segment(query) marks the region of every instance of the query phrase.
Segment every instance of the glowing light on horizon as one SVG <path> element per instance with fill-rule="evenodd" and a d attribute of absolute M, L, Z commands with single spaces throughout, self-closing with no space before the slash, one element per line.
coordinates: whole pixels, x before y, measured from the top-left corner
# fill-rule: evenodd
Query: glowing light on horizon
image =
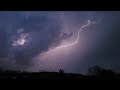
<path fill-rule="evenodd" d="M 75 44 L 77 44 L 79 39 L 79 35 L 80 33 L 83 29 L 84 28 L 90 25 L 91 24 L 97 24 L 102 20 L 104 16 L 101 18 L 96 22 L 92 22 L 89 20 L 88 19 L 88 23 L 84 25 L 79 29 L 76 40 L 72 43 L 71 43 L 64 45 L 59 46 L 56 48 L 63 48 L 67 47 L 72 46 Z"/>

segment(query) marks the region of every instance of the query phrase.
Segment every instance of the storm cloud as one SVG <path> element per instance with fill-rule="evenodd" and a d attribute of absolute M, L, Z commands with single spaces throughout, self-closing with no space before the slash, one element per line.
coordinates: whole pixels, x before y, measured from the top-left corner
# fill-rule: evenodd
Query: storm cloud
<path fill-rule="evenodd" d="M 62 31 L 61 33 L 63 27 L 62 26 L 61 22 L 59 20 L 59 15 L 55 14 L 52 14 L 48 13 L 51 15 L 45 14 L 43 13 L 45 12 L 32 12 L 28 13 L 24 12 L 0 12 L 0 25 L 1 23 L 0 32 L 0 54 L 1 60 L 0 58 L 1 64 L 2 67 L 4 62 L 7 63 L 7 61 L 5 62 L 5 60 L 1 58 L 4 58 L 2 57 L 9 58 L 10 61 L 14 60 L 14 64 L 21 65 L 29 65 L 30 62 L 32 57 L 36 56 L 36 55 L 48 50 L 50 47 L 54 47 L 58 45 L 61 41 L 61 40 L 69 37 L 71 36 L 65 33 L 61 36 Z M 12 46 L 12 42 L 20 35 L 17 33 L 19 29 L 23 29 L 23 32 L 21 33 L 28 33 L 29 35 L 28 40 L 27 38 L 28 43 L 24 46 L 18 46 L 14 47 Z"/>
<path fill-rule="evenodd" d="M 1 11 L 0 14 L 0 67 L 7 69 L 28 70 L 28 67 L 32 71 L 34 71 L 38 69 L 42 69 L 51 70 L 49 69 L 57 70 L 63 67 L 66 71 L 71 72 L 84 73 L 89 67 L 94 65 L 98 65 L 102 66 L 106 68 L 111 68 L 119 72 L 120 68 L 120 39 L 119 41 L 120 35 L 120 12 L 116 11 L 117 12 L 108 11 L 102 12 L 104 11 L 68 11 L 70 12 L 64 11 L 17 11 Z M 62 45 L 60 44 L 65 42 L 69 43 L 72 42 L 76 39 L 77 33 L 81 26 L 87 24 L 88 19 L 89 20 L 95 22 L 101 18 L 101 17 L 105 16 L 104 17 L 100 23 L 96 25 L 92 25 L 88 27 L 80 33 L 80 37 L 78 43 L 71 47 L 66 48 L 58 50 L 55 50 L 56 47 Z M 28 35 L 24 44 L 25 45 L 18 45 L 12 46 L 12 43 L 17 40 L 18 40 L 21 35 L 26 35 L 27 33 Z M 37 60 L 33 58 L 37 57 L 38 57 Z"/>

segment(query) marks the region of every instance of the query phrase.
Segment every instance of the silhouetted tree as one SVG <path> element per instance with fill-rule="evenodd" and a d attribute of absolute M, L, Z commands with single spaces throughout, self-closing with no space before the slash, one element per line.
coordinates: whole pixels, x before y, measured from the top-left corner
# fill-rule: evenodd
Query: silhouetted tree
<path fill-rule="evenodd" d="M 60 69 L 59 72 L 61 74 L 65 73 L 64 72 L 64 70 Z"/>
<path fill-rule="evenodd" d="M 102 68 L 96 65 L 97 66 L 90 67 L 88 70 L 88 75 L 93 76 L 97 76 L 97 73 L 98 75 L 101 70 L 102 72 Z"/>
<path fill-rule="evenodd" d="M 113 70 L 108 69 L 100 68 L 102 67 L 95 65 L 97 66 L 90 67 L 88 70 L 88 74 L 89 76 L 93 76 L 99 78 L 107 78 L 105 79 L 110 78 L 114 78 L 115 76 L 115 72 L 111 71 Z"/>

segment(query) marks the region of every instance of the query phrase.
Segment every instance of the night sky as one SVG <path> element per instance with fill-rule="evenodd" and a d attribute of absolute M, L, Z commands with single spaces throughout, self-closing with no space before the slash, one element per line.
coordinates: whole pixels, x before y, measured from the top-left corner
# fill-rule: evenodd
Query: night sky
<path fill-rule="evenodd" d="M 89 67 L 96 65 L 109 69 L 112 69 L 117 72 L 120 72 L 120 12 L 118 11 L 17 11 L 8 11 L 0 11 L 0 67 L 6 70 L 12 70 L 31 71 L 33 72 L 45 70 L 46 71 L 59 71 L 59 69 L 63 69 L 65 72 L 74 73 L 80 73 L 85 74 L 87 71 Z M 89 19 L 92 22 L 96 22 L 102 17 L 103 17 L 101 21 L 99 23 L 95 24 L 91 24 L 83 29 L 79 34 L 79 38 L 77 43 L 71 46 L 69 46 L 62 48 L 56 48 L 62 45 L 66 45 L 71 43 L 75 41 L 77 37 L 78 33 L 78 32 L 82 26 L 87 24 Z"/>

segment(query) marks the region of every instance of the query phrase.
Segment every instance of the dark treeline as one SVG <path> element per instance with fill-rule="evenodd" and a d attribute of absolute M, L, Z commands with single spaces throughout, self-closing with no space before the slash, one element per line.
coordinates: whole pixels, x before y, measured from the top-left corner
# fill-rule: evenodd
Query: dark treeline
<path fill-rule="evenodd" d="M 57 72 L 49 72 L 45 71 L 39 72 L 29 72 L 22 71 L 6 70 L 2 70 L 4 69 L 0 68 L 0 79 L 104 79 L 102 80 L 107 79 L 120 79 L 120 74 L 115 72 L 114 71 L 109 69 L 105 69 L 96 65 L 97 66 L 90 67 L 88 70 L 88 74 L 86 75 L 79 74 L 69 73 L 65 73 L 64 70 L 61 69 Z"/>

